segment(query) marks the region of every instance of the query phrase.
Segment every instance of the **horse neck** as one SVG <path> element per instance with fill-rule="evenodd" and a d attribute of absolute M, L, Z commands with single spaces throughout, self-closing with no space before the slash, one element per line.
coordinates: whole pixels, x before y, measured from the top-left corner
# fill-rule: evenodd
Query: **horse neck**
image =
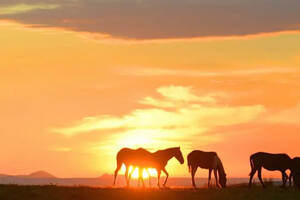
<path fill-rule="evenodd" d="M 219 157 L 217 158 L 218 160 L 217 169 L 220 175 L 224 176 L 225 175 L 225 171 L 222 163 Z"/>
<path fill-rule="evenodd" d="M 165 161 L 167 161 L 174 157 L 175 156 L 175 152 L 174 154 L 172 149 L 167 149 L 165 150 L 161 150 L 154 153 L 154 156 L 158 159 Z"/>

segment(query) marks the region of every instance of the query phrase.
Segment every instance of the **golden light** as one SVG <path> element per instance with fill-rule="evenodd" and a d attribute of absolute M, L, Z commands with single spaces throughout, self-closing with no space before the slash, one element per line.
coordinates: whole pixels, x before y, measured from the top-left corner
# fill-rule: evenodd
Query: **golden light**
<path fill-rule="evenodd" d="M 150 174 L 150 177 L 155 176 L 157 176 L 157 171 L 155 169 L 149 168 L 147 169 L 143 169 L 143 174 L 142 172 L 143 179 L 148 179 Z M 139 177 L 139 170 L 141 169 L 137 168 L 133 169 L 133 168 L 131 165 L 129 168 L 129 175 L 132 172 L 131 178 L 134 179 L 138 179 Z M 125 173 L 126 169 L 124 165 L 123 165 L 121 169 L 122 173 Z"/>
<path fill-rule="evenodd" d="M 150 145 L 154 143 L 153 137 L 153 133 L 148 130 L 145 130 L 139 129 L 137 130 L 131 130 L 126 132 L 122 134 L 122 137 L 119 136 L 117 144 L 119 145 L 117 146 L 123 147 L 136 148 L 143 147 L 145 148 Z"/>

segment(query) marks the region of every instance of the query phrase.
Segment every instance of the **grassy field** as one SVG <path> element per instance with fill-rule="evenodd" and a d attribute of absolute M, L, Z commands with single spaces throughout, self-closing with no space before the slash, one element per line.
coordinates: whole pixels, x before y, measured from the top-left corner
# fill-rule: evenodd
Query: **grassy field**
<path fill-rule="evenodd" d="M 265 189 L 255 185 L 253 188 L 249 189 L 245 186 L 232 186 L 225 189 L 210 189 L 204 188 L 195 190 L 193 189 L 181 189 L 177 188 L 171 189 L 140 189 L 136 188 L 131 189 L 119 188 L 102 188 L 80 187 L 41 186 L 29 186 L 7 185 L 0 185 L 0 199 L 7 200 L 97 200 L 102 199 L 115 200 L 148 199 L 155 200 L 160 199 L 173 200 L 182 199 L 187 200 L 191 199 L 204 200 L 251 200 L 249 199 L 258 200 L 293 200 L 300 199 L 300 190 L 293 188 L 282 189 L 282 188 L 271 186 Z"/>

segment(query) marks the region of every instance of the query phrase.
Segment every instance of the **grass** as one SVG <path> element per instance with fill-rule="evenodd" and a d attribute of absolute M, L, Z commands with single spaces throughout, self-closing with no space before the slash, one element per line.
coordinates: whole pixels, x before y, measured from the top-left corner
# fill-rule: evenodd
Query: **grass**
<path fill-rule="evenodd" d="M 119 188 L 103 188 L 81 187 L 66 187 L 50 185 L 44 186 L 30 186 L 8 185 L 0 185 L 0 199 L 7 200 L 97 200 L 101 199 L 116 200 L 146 199 L 157 200 L 161 199 L 174 200 L 180 199 L 191 200 L 195 199 L 200 200 L 253 200 L 289 200 L 300 199 L 300 190 L 293 188 L 288 188 L 284 189 L 277 186 L 270 186 L 265 189 L 259 186 L 254 186 L 249 190 L 246 185 L 232 186 L 225 189 L 211 189 L 203 188 L 195 190 L 191 188 L 156 189 L 156 188 L 149 189 L 131 188 L 133 189 Z"/>

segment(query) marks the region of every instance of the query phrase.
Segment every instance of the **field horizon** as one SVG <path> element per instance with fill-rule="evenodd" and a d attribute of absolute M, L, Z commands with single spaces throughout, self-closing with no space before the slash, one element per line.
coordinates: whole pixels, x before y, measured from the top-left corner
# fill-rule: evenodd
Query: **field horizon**
<path fill-rule="evenodd" d="M 108 187 L 112 186 L 113 182 L 113 174 L 109 174 L 105 173 L 100 176 L 96 177 L 80 177 L 66 178 L 58 177 L 48 172 L 44 171 L 38 171 L 25 175 L 12 175 L 0 174 L 0 184 L 6 184 L 29 185 L 46 185 L 71 186 L 76 186 L 103 187 Z M 167 187 L 191 187 L 191 177 L 189 176 L 181 177 L 183 176 L 170 176 L 167 183 Z M 249 177 L 228 177 L 228 185 L 244 184 L 248 183 Z M 208 181 L 207 177 L 200 176 L 196 178 L 196 182 L 197 186 L 202 187 L 206 187 Z M 125 186 L 125 178 L 123 174 L 119 174 L 117 180 L 117 186 L 121 187 Z M 272 181 L 277 185 L 281 183 L 281 178 L 264 177 L 265 181 Z M 156 176 L 151 176 L 151 187 L 156 186 L 157 180 Z M 131 184 L 133 187 L 139 185 L 137 179 L 132 179 Z M 149 178 L 144 179 L 146 186 L 150 185 L 149 184 Z M 160 182 L 162 182 L 165 178 L 165 176 L 162 176 Z M 258 182 L 258 179 L 254 178 L 254 182 Z M 214 185 L 214 178 L 212 178 L 212 182 Z"/>
<path fill-rule="evenodd" d="M 271 199 L 273 200 L 280 199 L 290 200 L 300 198 L 300 190 L 293 187 L 284 189 L 270 184 L 265 190 L 260 186 L 253 185 L 253 188 L 249 189 L 246 184 L 238 184 L 236 185 L 230 186 L 224 189 L 210 188 L 201 188 L 193 189 L 192 187 L 188 188 L 140 188 L 132 187 L 134 188 L 106 187 L 87 187 L 79 186 L 73 187 L 49 185 L 41 186 L 4 185 L 0 185 L 0 198 L 10 200 L 10 199 L 35 200 L 43 199 L 44 200 L 52 199 L 59 200 L 81 200 L 108 199 L 114 200 L 121 199 L 175 199 L 204 199 L 209 200 L 230 199 L 237 200 L 241 199 L 245 200 L 250 199 L 264 200 Z"/>

